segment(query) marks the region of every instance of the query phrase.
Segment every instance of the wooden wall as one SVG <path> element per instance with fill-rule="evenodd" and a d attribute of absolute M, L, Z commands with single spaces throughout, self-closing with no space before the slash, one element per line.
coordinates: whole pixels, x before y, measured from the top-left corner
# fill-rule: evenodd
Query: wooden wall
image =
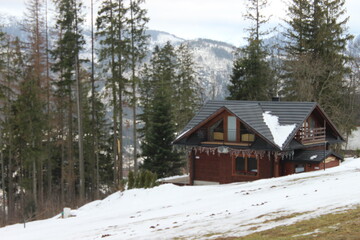
<path fill-rule="evenodd" d="M 234 157 L 230 156 L 230 154 L 218 154 L 217 152 L 214 154 L 210 153 L 208 154 L 204 152 L 203 153 L 197 152 L 196 154 L 193 149 L 190 159 L 190 180 L 192 184 L 194 180 L 205 181 L 218 182 L 221 184 L 234 182 L 251 181 L 264 178 L 269 178 L 274 176 L 274 169 L 272 165 L 274 161 L 272 160 L 266 155 L 262 158 L 258 160 L 258 172 L 256 176 L 250 175 L 237 175 L 234 171 Z"/>
<path fill-rule="evenodd" d="M 320 162 L 322 163 L 304 163 L 305 168 L 305 172 L 309 172 L 313 171 L 324 170 L 324 162 Z M 295 165 L 298 163 L 290 162 L 285 162 L 284 164 L 284 168 L 283 175 L 295 174 Z M 337 166 L 339 166 L 340 162 L 339 158 L 325 164 L 325 169 Z"/>

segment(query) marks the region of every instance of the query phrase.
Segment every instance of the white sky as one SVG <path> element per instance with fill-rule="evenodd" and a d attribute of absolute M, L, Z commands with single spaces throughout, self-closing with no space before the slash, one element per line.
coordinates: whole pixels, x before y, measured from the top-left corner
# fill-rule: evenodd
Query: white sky
<path fill-rule="evenodd" d="M 246 0 L 151 0 L 146 0 L 145 6 L 148 10 L 148 15 L 150 19 L 148 26 L 150 29 L 159 30 L 171 33 L 179 37 L 187 39 L 202 38 L 207 38 L 231 43 L 237 45 L 243 42 L 244 35 L 243 30 L 246 26 L 246 22 L 242 16 L 246 9 Z M 350 33 L 356 35 L 360 34 L 360 14 L 357 13 L 360 9 L 360 0 L 347 0 L 346 6 L 347 10 L 347 15 L 351 17 L 348 24 Z M 285 16 L 286 2 L 289 0 L 268 0 L 269 2 L 267 13 L 272 15 L 270 23 L 271 27 L 277 25 Z M 22 16 L 25 8 L 24 3 L 25 0 L 0 0 L 0 13 L 12 15 Z M 83 0 L 84 4 L 88 4 L 91 0 Z M 93 0 L 97 3 L 101 0 Z"/>

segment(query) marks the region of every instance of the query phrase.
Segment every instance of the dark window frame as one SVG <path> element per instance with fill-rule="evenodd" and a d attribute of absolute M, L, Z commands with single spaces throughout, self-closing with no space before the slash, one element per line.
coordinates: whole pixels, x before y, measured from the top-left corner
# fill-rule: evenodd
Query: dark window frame
<path fill-rule="evenodd" d="M 253 157 L 234 157 L 233 160 L 233 174 L 236 175 L 247 175 L 256 176 L 258 175 L 259 167 L 259 163 L 257 158 Z M 237 164 L 241 164 L 240 166 Z"/>

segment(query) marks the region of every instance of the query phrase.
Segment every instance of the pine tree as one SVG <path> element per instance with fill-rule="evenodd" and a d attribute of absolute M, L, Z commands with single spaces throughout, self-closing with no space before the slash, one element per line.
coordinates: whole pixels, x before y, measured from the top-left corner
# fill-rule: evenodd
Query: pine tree
<path fill-rule="evenodd" d="M 27 10 L 25 14 L 24 29 L 28 36 L 26 53 L 27 55 L 27 67 L 26 80 L 29 83 L 25 83 L 21 86 L 26 93 L 22 94 L 34 94 L 34 96 L 29 96 L 37 105 L 33 107 L 39 107 L 39 111 L 46 111 L 43 107 L 46 100 L 46 92 L 41 89 L 46 89 L 47 85 L 46 64 L 46 49 L 44 33 L 45 29 L 45 20 L 42 14 L 43 12 L 43 8 L 42 1 L 38 0 L 31 0 L 27 2 Z M 37 175 L 33 180 L 34 181 L 33 186 L 38 185 L 38 196 L 34 196 L 35 207 L 38 207 L 38 203 L 42 207 L 44 200 L 44 183 L 43 179 L 44 167 L 44 160 L 42 157 L 38 157 L 36 163 L 34 159 L 34 164 Z M 38 130 L 34 130 L 31 134 L 41 134 L 43 129 L 39 132 L 35 132 Z M 37 155 L 43 155 L 43 152 L 39 151 Z M 47 123 L 42 120 L 41 124 L 47 125 Z M 36 111 L 34 111 L 34 115 L 36 115 Z M 31 119 L 30 115 L 27 119 Z M 38 182 L 35 182 L 36 178 Z"/>
<path fill-rule="evenodd" d="M 79 160 L 80 182 L 80 200 L 83 200 L 84 196 L 84 163 L 81 155 L 82 153 L 81 145 L 82 137 L 81 117 L 82 105 L 80 100 L 81 92 L 81 85 L 79 77 L 80 63 L 79 54 L 85 42 L 80 30 L 80 25 L 83 21 L 80 16 L 81 2 L 74 0 L 57 0 L 56 5 L 58 12 L 56 27 L 59 31 L 60 35 L 56 43 L 57 44 L 56 48 L 53 52 L 54 59 L 56 61 L 53 66 L 53 70 L 60 73 L 60 79 L 57 84 L 59 96 L 66 96 L 67 100 L 66 104 L 67 110 L 67 127 L 68 131 L 67 136 L 67 153 L 68 171 L 67 175 L 68 195 L 67 199 L 71 202 L 73 202 L 75 195 L 75 168 L 73 144 L 73 95 L 72 95 L 74 84 L 77 86 L 77 100 L 79 140 Z"/>
<path fill-rule="evenodd" d="M 4 75 L 4 69 L 6 69 L 6 57 L 4 53 L 6 49 L 6 36 L 4 32 L 0 28 L 0 75 Z M 0 152 L 1 170 L 1 189 L 5 189 L 6 188 L 5 181 L 5 165 L 3 147 L 4 144 L 3 133 L 1 133 L 0 136 L 0 144 L 1 148 Z M 6 197 L 6 193 L 7 192 L 3 191 L 3 195 L 1 203 L 2 207 L 2 223 L 4 227 L 6 224 L 7 217 L 6 212 L 7 205 L 5 195 Z M 1 79 L 0 90 L 0 99 L 5 100 L 5 87 L 3 79 Z M 3 130 L 3 125 L 1 128 L 2 132 Z"/>
<path fill-rule="evenodd" d="M 137 159 L 137 126 L 136 121 L 137 111 L 136 113 L 137 105 L 137 98 L 136 94 L 138 85 L 139 83 L 139 79 L 136 75 L 136 67 L 142 60 L 145 57 L 147 48 L 148 36 L 145 32 L 146 28 L 146 23 L 150 20 L 146 16 L 146 10 L 141 8 L 141 4 L 145 2 L 144 0 L 131 0 L 129 10 L 130 14 L 128 32 L 129 30 L 130 43 L 131 47 L 129 55 L 129 60 L 131 67 L 131 86 L 132 90 L 131 95 L 131 103 L 133 119 L 133 152 L 134 170 L 136 174 L 138 166 Z"/>
<path fill-rule="evenodd" d="M 346 66 L 349 59 L 345 54 L 347 42 L 353 37 L 346 32 L 346 25 L 348 18 L 344 16 L 345 11 L 344 6 L 345 0 L 315 0 L 301 1 L 297 0 L 292 2 L 289 9 L 290 20 L 288 21 L 289 25 L 287 32 L 288 41 L 287 54 L 287 60 L 285 64 L 285 80 L 284 93 L 287 99 L 301 101 L 317 101 L 340 129 L 345 130 L 351 127 L 351 118 L 348 118 L 348 104 L 345 102 L 347 97 L 349 85 L 346 79 L 351 70 Z"/>
<path fill-rule="evenodd" d="M 155 95 L 152 104 L 152 109 L 150 119 L 151 124 L 148 132 L 142 145 L 144 160 L 143 164 L 141 168 L 151 171 L 157 174 L 158 177 L 163 177 L 177 175 L 180 173 L 180 168 L 182 165 L 179 155 L 173 148 L 172 144 L 171 144 L 174 139 L 175 125 L 172 118 L 171 103 L 167 90 L 160 86 L 155 91 Z"/>
<path fill-rule="evenodd" d="M 5 164 L 7 165 L 6 170 L 6 178 L 7 186 L 6 190 L 7 202 L 7 223 L 13 223 L 15 219 L 16 211 L 15 207 L 18 203 L 17 188 L 17 183 L 14 174 L 19 167 L 17 164 L 14 142 L 14 115 L 12 109 L 17 96 L 19 82 L 23 81 L 25 74 L 25 66 L 22 51 L 23 46 L 18 38 L 13 39 L 12 37 L 6 36 L 4 48 L 4 60 L 5 66 L 3 70 L 3 76 L 4 95 L 5 99 L 2 111 L 4 118 L 2 124 L 2 141 L 4 152 Z"/>
<path fill-rule="evenodd" d="M 126 17 L 127 8 L 124 7 L 122 0 L 117 1 L 109 0 L 103 1 L 97 17 L 97 31 L 96 35 L 100 37 L 100 44 L 101 46 L 99 60 L 104 67 L 104 72 L 109 71 L 111 76 L 107 76 L 106 83 L 111 90 L 112 97 L 113 117 L 113 152 L 114 174 L 114 181 L 116 186 L 118 186 L 122 177 L 122 152 L 123 147 L 122 136 L 122 126 L 123 112 L 122 107 L 125 88 L 127 82 L 123 75 L 124 71 L 128 67 L 124 61 L 126 54 L 129 48 L 129 40 L 124 38 L 125 26 L 127 21 Z"/>
<path fill-rule="evenodd" d="M 176 51 L 178 66 L 176 81 L 174 86 L 177 92 L 174 100 L 177 104 L 175 106 L 175 112 L 176 130 L 179 131 L 185 127 L 189 120 L 194 116 L 196 111 L 200 105 L 201 88 L 196 80 L 197 75 L 194 68 L 194 64 L 193 57 L 190 52 L 188 45 L 182 43 Z"/>
<path fill-rule="evenodd" d="M 149 87 L 147 90 L 148 93 L 141 99 L 144 112 L 140 117 L 145 125 L 143 129 L 144 138 L 141 146 L 144 159 L 143 165 L 140 167 L 155 173 L 160 177 L 175 175 L 179 173 L 182 163 L 178 153 L 172 147 L 171 143 L 174 139 L 176 128 L 174 117 L 174 108 L 171 104 L 175 98 L 177 89 L 173 87 L 176 76 L 176 70 L 178 66 L 177 59 L 172 45 L 168 42 L 163 48 L 155 47 L 150 65 L 145 72 L 142 88 Z"/>
<path fill-rule="evenodd" d="M 267 0 L 249 0 L 249 4 L 248 11 L 244 18 L 251 20 L 252 25 L 248 30 L 249 34 L 248 41 L 248 45 L 238 51 L 238 57 L 234 61 L 233 68 L 233 72 L 230 78 L 230 84 L 228 88 L 230 94 L 228 99 L 237 100 L 268 100 L 273 93 L 271 92 L 273 80 L 273 74 L 266 59 L 267 54 L 264 49 L 262 42 L 261 36 L 265 34 L 259 28 L 269 20 L 265 16 L 261 14 L 261 10 L 267 6 Z"/>
<path fill-rule="evenodd" d="M 32 66 L 28 66 L 28 70 L 26 74 L 26 79 L 20 83 L 20 93 L 13 107 L 14 114 L 13 112 L 14 135 L 16 136 L 14 140 L 15 150 L 22 164 L 19 167 L 23 169 L 22 173 L 30 173 L 31 178 L 29 179 L 26 174 L 22 177 L 22 181 L 32 181 L 31 187 L 21 182 L 20 183 L 24 189 L 24 193 L 32 192 L 31 201 L 26 200 L 35 206 L 32 207 L 37 210 L 41 205 L 41 193 L 40 191 L 42 183 L 41 173 L 38 172 L 42 170 L 43 152 L 43 133 L 45 124 L 44 123 L 44 103 L 39 94 L 40 90 L 40 86 L 38 84 L 38 79 L 32 70 Z M 26 204 L 22 207 L 26 209 Z"/>

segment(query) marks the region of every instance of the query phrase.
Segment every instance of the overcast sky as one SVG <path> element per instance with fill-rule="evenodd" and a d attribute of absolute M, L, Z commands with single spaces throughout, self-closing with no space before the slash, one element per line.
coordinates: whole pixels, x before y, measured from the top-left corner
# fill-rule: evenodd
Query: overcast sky
<path fill-rule="evenodd" d="M 238 45 L 243 42 L 244 34 L 243 30 L 246 26 L 246 22 L 242 16 L 246 9 L 245 0 L 150 0 L 146 0 L 145 8 L 147 8 L 150 19 L 148 26 L 150 29 L 159 30 L 171 33 L 179 37 L 187 39 L 202 38 L 207 38 L 226 42 Z M 347 0 L 346 6 L 347 10 L 347 15 L 351 17 L 348 24 L 350 33 L 356 35 L 360 34 L 360 0 Z M 281 22 L 285 18 L 286 8 L 286 0 L 269 0 L 269 6 L 266 13 L 272 15 L 270 25 L 274 26 Z M 0 0 L 0 13 L 12 15 L 23 16 L 23 12 L 25 8 L 24 0 Z M 90 2 L 90 0 L 82 0 L 85 4 Z M 98 2 L 101 0 L 93 0 Z"/>

